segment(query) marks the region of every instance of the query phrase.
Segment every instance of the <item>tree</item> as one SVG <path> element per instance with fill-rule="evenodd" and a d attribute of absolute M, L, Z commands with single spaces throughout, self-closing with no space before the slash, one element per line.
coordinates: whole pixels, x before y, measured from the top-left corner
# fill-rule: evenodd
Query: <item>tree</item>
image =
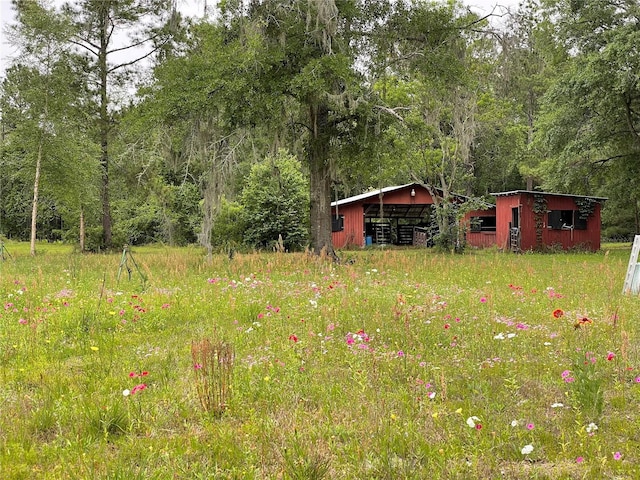
<path fill-rule="evenodd" d="M 309 192 L 307 182 L 302 172 L 299 160 L 282 149 L 277 155 L 268 157 L 264 161 L 253 166 L 240 197 L 246 229 L 244 235 L 245 242 L 252 246 L 260 248 L 273 247 L 281 240 L 286 250 L 299 250 L 307 246 L 308 236 Z"/>
<path fill-rule="evenodd" d="M 13 159 L 13 175 L 24 175 L 31 180 L 33 191 L 31 215 L 30 252 L 34 256 L 36 252 L 37 221 L 42 188 L 51 195 L 69 206 L 76 205 L 78 198 L 85 197 L 90 190 L 90 183 L 86 183 L 84 173 L 89 173 L 92 169 L 86 153 L 91 151 L 88 140 L 88 133 L 81 111 L 87 98 L 86 92 L 77 81 L 76 59 L 64 49 L 64 40 L 68 27 L 36 2 L 14 2 L 19 20 L 13 31 L 15 41 L 20 44 L 24 53 L 20 63 L 10 69 L 3 86 L 3 121 L 14 127 L 10 137 L 9 158 Z"/>
<path fill-rule="evenodd" d="M 68 39 L 86 59 L 87 77 L 96 98 L 95 120 L 100 144 L 101 192 L 103 243 L 105 247 L 110 248 L 112 243 L 112 224 L 110 194 L 110 157 L 109 146 L 111 132 L 114 124 L 113 111 L 116 104 L 114 100 L 114 89 L 123 89 L 130 88 L 131 69 L 153 55 L 164 52 L 173 36 L 179 19 L 173 0 L 82 0 L 65 3 L 62 9 L 64 17 L 72 27 L 72 34 Z M 124 45 L 120 43 L 123 39 L 129 40 Z"/>
<path fill-rule="evenodd" d="M 548 156 L 541 167 L 545 186 L 589 195 L 601 191 L 620 197 L 629 211 L 637 211 L 640 189 L 636 180 L 640 171 L 640 81 L 637 73 L 640 69 L 640 58 L 637 53 L 640 42 L 640 32 L 637 27 L 640 20 L 640 9 L 635 1 L 584 0 L 579 2 L 572 1 L 548 2 L 549 16 L 555 19 L 556 34 L 571 54 L 567 68 L 546 92 L 541 115 L 538 122 L 536 140 L 540 149 L 544 149 Z"/>

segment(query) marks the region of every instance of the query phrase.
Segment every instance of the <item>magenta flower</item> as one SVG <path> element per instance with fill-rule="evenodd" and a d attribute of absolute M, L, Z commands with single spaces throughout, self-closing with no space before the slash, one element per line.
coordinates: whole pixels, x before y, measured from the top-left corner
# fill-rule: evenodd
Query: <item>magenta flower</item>
<path fill-rule="evenodd" d="M 487 298 L 485 297 L 481 297 L 480 300 L 481 303 L 485 303 L 487 302 Z"/>
<path fill-rule="evenodd" d="M 612 361 L 614 357 L 615 359 L 615 354 L 612 352 L 608 352 L 607 356 L 607 360 L 610 361 Z"/>
<path fill-rule="evenodd" d="M 620 460 L 622 458 L 622 454 L 618 451 L 617 453 L 616 451 L 613 455 L 614 460 Z"/>
<path fill-rule="evenodd" d="M 526 426 L 527 429 L 529 430 L 533 430 L 535 427 L 536 426 L 532 423 L 528 423 Z"/>
<path fill-rule="evenodd" d="M 584 461 L 584 457 L 580 456 L 576 458 L 576 463 L 582 463 Z"/>
<path fill-rule="evenodd" d="M 193 367 L 196 370 L 202 369 L 203 368 L 202 364 L 198 363 L 195 363 Z"/>

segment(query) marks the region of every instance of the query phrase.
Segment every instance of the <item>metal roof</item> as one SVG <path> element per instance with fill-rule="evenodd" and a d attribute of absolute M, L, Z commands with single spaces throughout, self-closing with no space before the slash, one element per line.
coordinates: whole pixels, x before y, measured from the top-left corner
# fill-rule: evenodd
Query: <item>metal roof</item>
<path fill-rule="evenodd" d="M 402 189 L 413 185 L 420 186 L 415 183 L 404 184 L 404 185 L 384 187 L 384 188 L 374 190 L 350 197 L 336 201 L 332 202 L 331 205 L 332 207 L 357 202 L 372 197 L 382 194 Z"/>
<path fill-rule="evenodd" d="M 557 196 L 577 198 L 591 198 L 595 200 L 605 201 L 609 199 L 606 197 L 599 197 L 587 195 L 579 195 L 558 193 L 546 192 L 539 191 L 519 190 L 513 190 L 515 191 L 500 192 L 494 193 L 490 193 L 490 195 L 497 196 L 505 196 L 523 194 L 541 195 L 550 196 Z"/>

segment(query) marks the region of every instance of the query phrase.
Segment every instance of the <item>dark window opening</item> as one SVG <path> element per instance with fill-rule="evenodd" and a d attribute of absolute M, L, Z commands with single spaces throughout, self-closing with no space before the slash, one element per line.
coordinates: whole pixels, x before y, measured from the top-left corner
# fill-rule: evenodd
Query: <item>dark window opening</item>
<path fill-rule="evenodd" d="M 551 210 L 548 215 L 548 226 L 552 229 L 568 229 L 587 230 L 587 220 L 579 217 L 579 211 L 575 210 Z"/>
<path fill-rule="evenodd" d="M 471 232 L 496 232 L 496 216 L 476 216 L 471 218 L 470 229 Z"/>
<path fill-rule="evenodd" d="M 336 217 L 337 216 L 332 216 L 332 232 L 339 232 L 344 230 L 344 215 L 339 215 Z"/>

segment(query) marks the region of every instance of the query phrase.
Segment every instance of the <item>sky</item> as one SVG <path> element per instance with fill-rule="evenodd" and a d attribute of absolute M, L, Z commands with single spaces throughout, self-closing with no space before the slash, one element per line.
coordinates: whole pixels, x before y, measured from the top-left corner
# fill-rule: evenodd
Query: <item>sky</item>
<path fill-rule="evenodd" d="M 11 0 L 0 0 L 0 77 L 4 77 L 4 72 L 16 52 L 11 46 L 6 43 L 5 29 L 14 19 L 12 8 Z M 467 5 L 480 13 L 488 13 L 495 9 L 495 13 L 501 13 L 505 9 L 502 7 L 516 8 L 521 0 L 464 0 Z M 183 13 L 192 16 L 202 16 L 205 5 L 208 4 L 210 9 L 216 2 L 216 0 L 179 0 L 179 6 Z M 60 0 L 54 0 L 55 3 L 61 3 Z"/>

